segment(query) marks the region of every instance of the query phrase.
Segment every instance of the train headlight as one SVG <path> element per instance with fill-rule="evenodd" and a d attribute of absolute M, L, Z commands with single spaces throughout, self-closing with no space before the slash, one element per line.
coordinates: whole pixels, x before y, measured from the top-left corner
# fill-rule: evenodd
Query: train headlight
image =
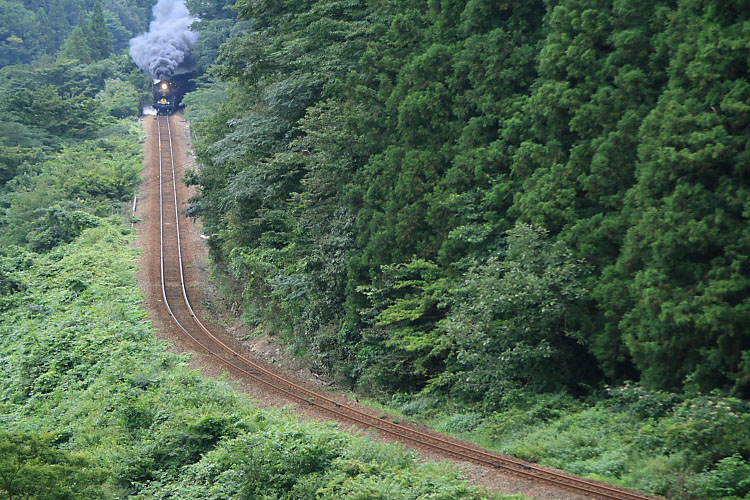
<path fill-rule="evenodd" d="M 165 90 L 168 88 L 168 84 L 166 83 L 162 83 L 161 86 L 162 89 Z"/>

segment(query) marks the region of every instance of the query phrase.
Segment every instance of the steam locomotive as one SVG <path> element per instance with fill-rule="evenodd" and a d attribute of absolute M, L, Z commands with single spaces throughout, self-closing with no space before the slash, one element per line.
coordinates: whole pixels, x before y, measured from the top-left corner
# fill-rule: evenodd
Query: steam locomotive
<path fill-rule="evenodd" d="M 153 107 L 159 115 L 168 115 L 172 113 L 176 110 L 178 102 L 180 96 L 178 83 L 170 80 L 157 80 L 152 84 L 153 102 Z"/>

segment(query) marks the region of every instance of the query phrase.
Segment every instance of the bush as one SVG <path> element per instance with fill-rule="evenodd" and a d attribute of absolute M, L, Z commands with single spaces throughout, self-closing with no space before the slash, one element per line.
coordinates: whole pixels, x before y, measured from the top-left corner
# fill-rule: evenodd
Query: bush
<path fill-rule="evenodd" d="M 738 453 L 719 461 L 714 469 L 701 474 L 694 479 L 694 489 L 701 494 L 702 498 L 709 499 L 750 498 L 750 464 Z"/>
<path fill-rule="evenodd" d="M 734 398 L 723 398 L 716 396 L 699 396 L 687 400 L 676 407 L 671 417 L 664 419 L 658 427 L 663 434 L 666 450 L 680 450 L 691 454 L 691 460 L 694 466 L 698 470 L 738 453 L 744 456 L 750 456 L 750 403 Z"/>
<path fill-rule="evenodd" d="M 116 79 L 111 79 L 105 81 L 105 89 L 97 95 L 106 113 L 117 118 L 124 118 L 130 116 L 140 116 L 139 101 L 139 94 L 134 85 L 129 82 Z"/>
<path fill-rule="evenodd" d="M 395 400 L 395 396 L 393 402 L 397 404 L 399 411 L 405 415 L 423 415 L 431 410 L 435 410 L 438 405 L 438 401 L 434 397 L 428 396 L 420 396 L 413 399 L 406 398 L 406 400 L 399 402 Z"/>
<path fill-rule="evenodd" d="M 55 447 L 52 436 L 47 434 L 16 433 L 0 431 L 0 489 L 10 498 L 36 498 L 73 500 L 95 498 L 104 498 L 104 491 L 100 488 L 107 476 L 106 471 L 98 468 L 85 457 L 68 453 Z"/>
<path fill-rule="evenodd" d="M 521 388 L 539 392 L 553 390 L 580 382 L 589 375 L 585 373 L 586 354 L 579 343 L 580 333 L 575 329 L 574 312 L 585 291 L 581 279 L 585 269 L 562 242 L 551 239 L 547 231 L 541 228 L 519 223 L 515 228 L 506 232 L 507 243 L 506 256 L 493 256 L 469 272 L 465 281 L 448 299 L 454 305 L 447 318 L 440 323 L 443 333 L 455 348 L 454 360 L 448 371 L 454 372 L 452 394 L 469 402 L 482 401 L 486 409 L 498 409 L 503 396 Z"/>
<path fill-rule="evenodd" d="M 608 395 L 611 399 L 610 403 L 612 408 L 621 411 L 626 411 L 641 418 L 659 418 L 668 414 L 674 407 L 677 403 L 681 402 L 683 398 L 676 394 L 654 390 L 649 390 L 642 386 L 627 383 L 623 386 L 617 387 L 606 387 Z"/>
<path fill-rule="evenodd" d="M 82 209 L 81 203 L 69 202 L 62 205 L 55 205 L 46 209 L 39 210 L 37 220 L 32 224 L 28 237 L 29 247 L 36 252 L 48 251 L 62 243 L 67 243 L 72 241 L 82 233 L 84 229 L 97 226 L 99 222 L 97 218 Z"/>
<path fill-rule="evenodd" d="M 448 433 L 462 433 L 471 431 L 481 424 L 483 419 L 482 415 L 478 413 L 459 413 L 447 417 L 438 425 L 438 430 Z"/>

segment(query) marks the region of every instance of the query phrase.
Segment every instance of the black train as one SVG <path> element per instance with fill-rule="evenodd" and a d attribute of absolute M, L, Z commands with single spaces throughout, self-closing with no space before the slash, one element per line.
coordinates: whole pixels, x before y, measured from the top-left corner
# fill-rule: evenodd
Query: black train
<path fill-rule="evenodd" d="M 194 81 L 190 79 L 196 75 L 192 72 L 182 72 L 167 79 L 157 80 L 152 84 L 153 104 L 153 108 L 161 115 L 168 115 L 176 111 L 180 106 L 184 94 L 195 89 Z"/>
<path fill-rule="evenodd" d="M 152 87 L 153 95 L 153 106 L 159 115 L 168 115 L 174 112 L 177 106 L 178 101 L 180 97 L 178 84 L 176 82 L 168 80 L 159 80 L 154 82 Z"/>

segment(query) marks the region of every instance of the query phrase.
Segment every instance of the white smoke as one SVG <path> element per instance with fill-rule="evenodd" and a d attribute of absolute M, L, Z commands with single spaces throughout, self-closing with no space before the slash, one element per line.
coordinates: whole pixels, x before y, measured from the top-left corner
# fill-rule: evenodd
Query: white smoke
<path fill-rule="evenodd" d="M 186 59 L 199 36 L 197 32 L 190 31 L 189 27 L 195 19 L 190 14 L 182 0 L 159 0 L 152 10 L 154 18 L 149 27 L 149 32 L 141 35 L 130 40 L 130 55 L 137 65 L 150 76 L 159 80 L 171 78 L 181 63 Z"/>

